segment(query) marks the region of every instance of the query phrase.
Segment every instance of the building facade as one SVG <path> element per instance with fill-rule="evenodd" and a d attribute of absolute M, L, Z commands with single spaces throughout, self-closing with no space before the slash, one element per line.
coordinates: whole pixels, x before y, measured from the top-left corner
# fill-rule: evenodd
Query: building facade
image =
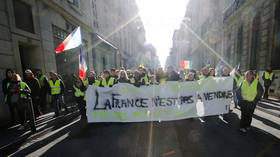
<path fill-rule="evenodd" d="M 78 74 L 78 49 L 75 49 L 58 54 L 54 53 L 55 48 L 65 39 L 67 35 L 73 31 L 77 26 L 81 26 L 83 45 L 83 50 L 89 70 L 97 66 L 99 71 L 106 69 L 120 66 L 120 56 L 118 53 L 118 48 L 98 35 L 96 33 L 99 28 L 97 21 L 95 0 L 0 0 L 0 67 L 1 79 L 5 78 L 5 69 L 9 68 L 13 69 L 22 76 L 25 69 L 41 69 L 45 73 L 52 71 L 58 72 L 63 78 L 67 87 L 71 87 L 73 74 Z M 3 94 L 1 90 L 0 95 L 1 100 L 0 109 L 0 121 L 6 122 L 9 117 L 8 106 L 3 101 Z"/>
<path fill-rule="evenodd" d="M 225 11 L 223 20 L 224 24 L 224 44 L 223 55 L 229 60 L 230 64 L 235 65 L 240 63 L 241 70 L 245 71 L 249 69 L 254 70 L 258 70 L 260 75 L 262 75 L 262 71 L 266 70 L 267 66 L 271 66 L 279 77 L 280 65 L 280 17 L 280 0 L 235 0 L 229 8 Z M 273 84 L 271 89 L 271 93 L 280 96 L 280 80 L 276 79 Z"/>

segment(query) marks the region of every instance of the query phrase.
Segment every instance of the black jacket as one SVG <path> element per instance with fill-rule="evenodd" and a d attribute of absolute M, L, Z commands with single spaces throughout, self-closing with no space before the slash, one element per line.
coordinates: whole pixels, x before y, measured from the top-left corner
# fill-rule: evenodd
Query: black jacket
<path fill-rule="evenodd" d="M 40 96 L 40 92 L 41 88 L 40 84 L 37 78 L 26 78 L 25 82 L 29 87 L 31 90 L 31 97 L 34 98 L 37 96 Z"/>
<path fill-rule="evenodd" d="M 179 81 L 180 79 L 179 73 L 178 75 L 175 71 L 171 71 L 173 72 L 167 74 L 167 81 Z"/>
<path fill-rule="evenodd" d="M 117 83 L 130 83 L 130 81 L 128 79 L 124 78 L 119 78 L 117 81 Z"/>
<path fill-rule="evenodd" d="M 5 96 L 6 95 L 8 94 L 7 84 L 11 82 L 11 80 L 8 76 L 8 71 L 13 71 L 11 69 L 7 69 L 5 75 L 6 73 L 6 77 L 7 78 L 3 79 L 2 84 L 2 90 Z"/>

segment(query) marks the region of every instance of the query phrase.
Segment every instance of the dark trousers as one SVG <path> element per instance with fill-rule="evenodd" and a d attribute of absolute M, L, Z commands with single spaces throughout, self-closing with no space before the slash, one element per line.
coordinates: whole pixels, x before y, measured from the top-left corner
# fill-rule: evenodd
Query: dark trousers
<path fill-rule="evenodd" d="M 11 104 L 9 103 L 8 105 L 10 113 L 12 123 L 15 123 L 16 121 L 16 112 L 15 114 L 16 105 L 15 104 Z"/>
<path fill-rule="evenodd" d="M 60 94 L 56 94 L 58 95 L 52 95 L 51 98 L 52 104 L 55 109 L 55 115 L 58 116 L 62 107 L 63 104 L 64 107 L 67 114 L 68 112 L 68 110 L 66 104 L 64 103 L 64 99 L 62 95 Z"/>
<path fill-rule="evenodd" d="M 241 113 L 240 128 L 246 128 L 251 126 L 252 118 L 255 108 L 255 104 L 254 104 L 250 102 L 242 102 L 240 106 L 241 108 Z"/>
<path fill-rule="evenodd" d="M 11 105 L 15 106 L 16 109 L 19 117 L 20 123 L 22 125 L 24 125 L 26 121 L 26 117 L 27 111 L 25 105 L 24 106 L 21 102 L 19 103 L 13 104 Z"/>
<path fill-rule="evenodd" d="M 45 113 L 47 109 L 47 105 L 46 100 L 47 93 L 43 91 L 40 93 L 40 104 L 41 110 Z"/>
<path fill-rule="evenodd" d="M 266 99 L 268 99 L 269 89 L 270 86 L 265 86 L 265 90 L 263 98 Z"/>
<path fill-rule="evenodd" d="M 36 116 L 40 115 L 40 108 L 39 110 L 40 99 L 32 98 L 32 102 L 34 111 L 34 115 Z"/>
<path fill-rule="evenodd" d="M 75 97 L 76 102 L 78 106 L 81 116 L 81 119 L 86 119 L 86 103 L 83 99 L 83 97 Z"/>

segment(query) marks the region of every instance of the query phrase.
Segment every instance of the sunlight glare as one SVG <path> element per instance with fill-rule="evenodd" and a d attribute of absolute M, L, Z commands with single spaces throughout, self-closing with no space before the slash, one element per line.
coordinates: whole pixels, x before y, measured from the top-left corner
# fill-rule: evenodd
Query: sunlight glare
<path fill-rule="evenodd" d="M 185 14 L 186 9 L 188 0 L 136 0 L 139 8 L 139 14 L 143 21 L 146 32 L 147 43 L 150 43 L 154 45 L 157 51 L 157 54 L 159 57 L 162 68 L 165 64 L 166 58 L 169 54 L 170 49 L 172 46 L 172 38 L 174 30 L 179 28 L 181 22 Z"/>

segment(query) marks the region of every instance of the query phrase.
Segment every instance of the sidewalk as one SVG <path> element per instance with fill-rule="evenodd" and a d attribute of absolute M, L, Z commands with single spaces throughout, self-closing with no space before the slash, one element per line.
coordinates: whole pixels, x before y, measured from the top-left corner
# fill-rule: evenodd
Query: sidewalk
<path fill-rule="evenodd" d="M 264 99 L 261 100 L 257 106 L 257 110 L 258 109 L 269 114 L 273 115 L 277 117 L 280 117 L 280 101 L 279 99 L 271 98 L 271 96 L 268 100 Z"/>
<path fill-rule="evenodd" d="M 62 113 L 59 117 L 54 117 L 54 112 L 51 112 L 43 115 L 39 117 L 36 121 L 36 126 L 37 130 L 34 134 L 29 130 L 21 130 L 23 131 L 18 130 L 19 125 L 20 124 L 9 127 L 4 128 L 0 128 L 0 156 L 6 156 L 17 150 L 19 148 L 26 143 L 56 129 L 64 126 L 76 119 L 79 115 L 79 111 L 75 109 L 71 112 L 67 114 Z"/>

